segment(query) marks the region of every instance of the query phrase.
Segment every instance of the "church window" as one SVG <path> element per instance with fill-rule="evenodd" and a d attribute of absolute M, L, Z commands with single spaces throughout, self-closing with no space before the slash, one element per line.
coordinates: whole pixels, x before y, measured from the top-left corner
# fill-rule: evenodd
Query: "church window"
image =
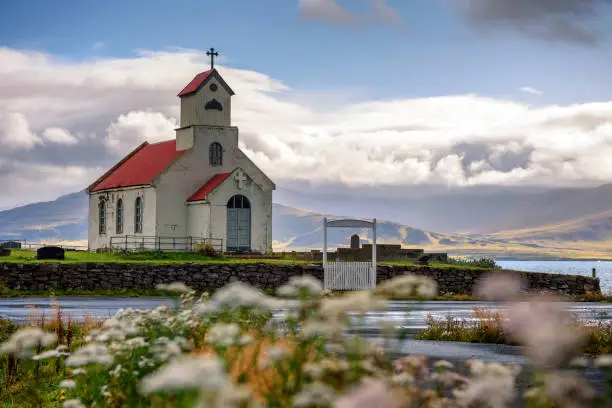
<path fill-rule="evenodd" d="M 106 234 L 106 207 L 105 200 L 100 200 L 99 203 L 99 234 L 102 235 Z"/>
<path fill-rule="evenodd" d="M 222 165 L 222 159 L 223 151 L 222 146 L 221 144 L 217 142 L 213 142 L 210 146 L 209 151 L 209 164 L 212 166 L 218 166 Z"/>
<path fill-rule="evenodd" d="M 141 196 L 136 198 L 135 207 L 135 233 L 142 233 L 143 217 L 143 209 L 142 200 Z"/>
<path fill-rule="evenodd" d="M 122 199 L 117 200 L 116 219 L 116 234 L 122 234 L 123 232 L 123 217 L 124 219 L 123 212 L 123 203 Z"/>
<path fill-rule="evenodd" d="M 242 195 L 237 195 L 233 196 L 229 199 L 227 204 L 227 208 L 234 209 L 247 209 L 251 208 L 248 198 Z"/>
<path fill-rule="evenodd" d="M 221 111 L 224 109 L 223 108 L 220 102 L 219 102 L 215 99 L 213 99 L 208 102 L 207 102 L 205 106 L 205 110 L 216 110 Z"/>

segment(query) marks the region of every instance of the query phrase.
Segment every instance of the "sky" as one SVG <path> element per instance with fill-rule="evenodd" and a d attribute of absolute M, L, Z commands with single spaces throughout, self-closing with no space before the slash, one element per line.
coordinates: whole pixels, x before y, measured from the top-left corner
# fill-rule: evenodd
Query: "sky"
<path fill-rule="evenodd" d="M 240 127 L 241 148 L 280 186 L 291 188 L 301 183 L 339 185 L 349 190 L 374 185 L 391 188 L 435 185 L 458 188 L 474 186 L 539 186 L 556 187 L 612 183 L 612 7 L 608 0 L 215 0 L 85 2 L 78 0 L 43 2 L 33 0 L 3 0 L 0 23 L 0 210 L 84 189 L 124 155 L 142 142 L 173 139 L 179 111 L 178 91 L 198 73 L 210 67 L 205 51 L 212 46 L 221 52 L 216 67 L 234 90 L 233 123 Z"/>

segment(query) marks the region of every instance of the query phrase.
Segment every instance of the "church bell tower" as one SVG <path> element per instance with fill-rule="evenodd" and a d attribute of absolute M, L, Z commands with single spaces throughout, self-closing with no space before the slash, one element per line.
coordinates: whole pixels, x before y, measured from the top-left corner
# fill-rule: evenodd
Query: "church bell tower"
<path fill-rule="evenodd" d="M 225 127 L 231 126 L 231 97 L 235 94 L 229 86 L 214 67 L 214 61 L 218 54 L 213 47 L 206 53 L 211 59 L 211 69 L 207 71 L 197 74 L 193 79 L 178 95 L 181 101 L 180 124 L 180 128 L 184 128 L 192 126 L 202 126 Z"/>

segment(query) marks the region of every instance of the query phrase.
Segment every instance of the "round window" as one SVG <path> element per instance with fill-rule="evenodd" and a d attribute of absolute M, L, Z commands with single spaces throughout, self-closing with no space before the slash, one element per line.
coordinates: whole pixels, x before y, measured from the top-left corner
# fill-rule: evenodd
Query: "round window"
<path fill-rule="evenodd" d="M 215 85 L 214 83 L 210 85 L 209 89 L 213 92 L 217 91 L 218 88 L 216 84 Z"/>

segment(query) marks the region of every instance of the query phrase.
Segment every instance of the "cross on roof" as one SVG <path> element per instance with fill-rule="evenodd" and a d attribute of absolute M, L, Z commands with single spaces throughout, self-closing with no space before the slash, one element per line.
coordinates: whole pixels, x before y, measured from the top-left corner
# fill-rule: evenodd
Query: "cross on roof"
<path fill-rule="evenodd" d="M 208 56 L 210 56 L 211 60 L 211 70 L 214 69 L 214 58 L 218 56 L 219 56 L 219 54 L 214 48 L 210 48 L 210 50 L 205 54 Z"/>
<path fill-rule="evenodd" d="M 243 187 L 243 183 L 247 181 L 247 179 L 245 175 L 242 173 L 240 172 L 235 175 L 235 179 L 237 183 L 238 188 L 240 189 Z"/>

